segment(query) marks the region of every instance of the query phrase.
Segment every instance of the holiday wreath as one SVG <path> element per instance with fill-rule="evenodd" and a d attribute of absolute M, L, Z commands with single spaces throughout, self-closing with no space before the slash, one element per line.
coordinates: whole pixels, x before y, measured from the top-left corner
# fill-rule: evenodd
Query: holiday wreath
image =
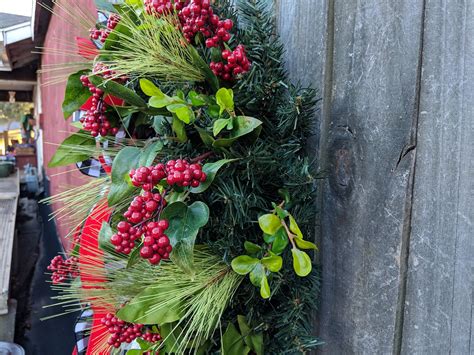
<path fill-rule="evenodd" d="M 129 354 L 153 353 L 180 354 L 189 353 L 256 354 L 304 353 L 320 343 L 312 334 L 312 318 L 318 294 L 318 278 L 311 258 L 316 246 L 308 240 L 313 235 L 315 178 L 304 149 L 315 104 L 315 91 L 289 84 L 282 62 L 282 46 L 276 34 L 271 8 L 265 0 L 238 1 L 233 5 L 227 0 L 128 0 L 123 4 L 115 5 L 106 22 L 98 23 L 90 32 L 90 40 L 78 39 L 79 54 L 90 60 L 91 66 L 69 76 L 63 107 L 65 118 L 81 108 L 80 130 L 69 137 L 60 145 L 49 166 L 58 166 L 92 159 L 101 163 L 102 174 L 88 184 L 54 197 L 53 201 L 70 202 L 71 215 L 84 217 L 73 231 L 75 246 L 67 259 L 57 255 L 49 267 L 59 303 L 67 306 L 79 300 L 81 307 L 92 309 L 101 320 L 94 322 L 92 331 L 102 331 L 91 353 L 108 353 L 127 348 L 127 344 L 139 344 Z"/>

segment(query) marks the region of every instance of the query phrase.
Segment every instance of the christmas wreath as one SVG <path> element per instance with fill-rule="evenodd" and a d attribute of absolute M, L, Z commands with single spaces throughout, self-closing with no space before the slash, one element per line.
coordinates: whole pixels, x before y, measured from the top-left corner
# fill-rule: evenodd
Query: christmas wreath
<path fill-rule="evenodd" d="M 90 39 L 77 39 L 79 53 L 90 61 L 90 66 L 69 76 L 63 106 L 65 119 L 81 109 L 79 130 L 60 144 L 49 166 L 57 166 L 93 160 L 99 162 L 101 174 L 86 185 L 53 197 L 50 201 L 66 203 L 67 207 L 59 212 L 79 221 L 71 232 L 75 245 L 68 258 L 56 256 L 49 268 L 60 305 L 70 306 L 79 300 L 81 308 L 92 309 L 97 317 L 91 332 L 102 332 L 91 353 L 108 353 L 127 348 L 129 354 L 183 354 L 187 353 L 256 354 L 304 353 L 320 344 L 312 334 L 312 318 L 317 302 L 318 276 L 312 261 L 316 245 L 309 240 L 313 234 L 315 176 L 304 148 L 309 135 L 316 101 L 315 91 L 290 84 L 282 62 L 283 49 L 276 33 L 271 6 L 264 0 L 237 1 L 233 6 L 228 0 L 127 0 L 106 10 L 107 20 L 99 23 L 90 31 Z"/>

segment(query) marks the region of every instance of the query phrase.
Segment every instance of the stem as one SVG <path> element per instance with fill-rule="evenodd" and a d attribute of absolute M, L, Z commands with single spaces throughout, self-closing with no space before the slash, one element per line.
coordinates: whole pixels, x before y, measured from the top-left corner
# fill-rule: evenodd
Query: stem
<path fill-rule="evenodd" d="M 281 220 L 281 223 L 282 225 L 285 229 L 289 239 L 294 249 L 296 248 L 296 243 L 295 245 L 294 238 L 297 236 L 292 233 L 291 232 L 288 227 L 285 221 L 283 220 Z"/>
<path fill-rule="evenodd" d="M 215 153 L 211 151 L 210 151 L 196 157 L 189 161 L 192 163 L 196 163 L 201 161 L 213 155 Z"/>

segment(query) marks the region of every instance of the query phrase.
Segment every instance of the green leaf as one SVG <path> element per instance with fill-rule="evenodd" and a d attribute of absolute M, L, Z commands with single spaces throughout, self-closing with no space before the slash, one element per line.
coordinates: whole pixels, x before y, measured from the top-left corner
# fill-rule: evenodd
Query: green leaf
<path fill-rule="evenodd" d="M 141 355 L 145 352 L 143 350 L 139 349 L 129 349 L 131 350 L 127 350 L 126 355 Z"/>
<path fill-rule="evenodd" d="M 106 93 L 117 97 L 122 99 L 129 104 L 134 106 L 143 108 L 147 106 L 146 102 L 138 95 L 132 90 L 112 80 L 105 80 L 100 77 L 94 75 L 89 78 L 92 84 L 102 90 Z"/>
<path fill-rule="evenodd" d="M 206 181 L 202 183 L 197 187 L 190 190 L 193 193 L 201 193 L 207 190 L 210 186 L 214 180 L 218 172 L 224 165 L 237 160 L 239 159 L 223 159 L 216 162 L 204 164 L 203 168 L 203 172 L 207 175 Z"/>
<path fill-rule="evenodd" d="M 298 237 L 297 236 L 294 240 L 299 249 L 307 249 L 318 250 L 317 246 L 313 243 L 302 239 Z"/>
<path fill-rule="evenodd" d="M 217 77 L 212 71 L 206 61 L 200 56 L 198 52 L 194 46 L 189 46 L 188 48 L 190 51 L 194 65 L 197 67 L 204 73 L 206 80 L 210 86 L 214 93 L 219 89 L 219 81 Z"/>
<path fill-rule="evenodd" d="M 141 90 L 148 96 L 153 97 L 165 97 L 166 95 L 157 87 L 156 87 L 154 83 L 147 79 L 140 79 L 140 82 L 139 80 Z"/>
<path fill-rule="evenodd" d="M 289 227 L 291 232 L 292 232 L 300 238 L 303 239 L 303 235 L 298 225 L 293 217 L 294 216 L 289 215 L 290 223 L 290 227 Z"/>
<path fill-rule="evenodd" d="M 231 90 L 233 89 L 220 88 L 218 92 L 217 90 L 216 97 L 216 101 L 220 108 L 219 113 L 221 116 L 224 111 L 234 112 L 234 91 Z"/>
<path fill-rule="evenodd" d="M 67 81 L 65 95 L 64 100 L 62 104 L 62 108 L 65 119 L 69 118 L 75 111 L 79 110 L 82 105 L 91 97 L 91 93 L 88 88 L 84 86 L 80 80 L 81 75 L 89 74 L 89 71 L 85 70 L 81 70 L 69 76 Z"/>
<path fill-rule="evenodd" d="M 281 270 L 283 264 L 283 260 L 282 257 L 278 256 L 271 256 L 267 257 L 264 257 L 261 261 L 264 266 L 270 271 L 273 272 L 277 272 Z"/>
<path fill-rule="evenodd" d="M 263 276 L 265 276 L 265 270 L 263 266 L 260 262 L 261 261 L 257 259 L 258 263 L 257 262 L 249 275 L 251 283 L 255 286 L 260 287 L 262 283 Z"/>
<path fill-rule="evenodd" d="M 107 222 L 103 222 L 99 233 L 98 240 L 98 244 L 100 249 L 107 252 L 115 252 L 114 248 L 110 241 L 111 238 L 114 233 L 110 226 Z"/>
<path fill-rule="evenodd" d="M 258 245 L 248 241 L 245 241 L 244 243 L 244 247 L 247 252 L 251 254 L 255 254 L 261 251 L 263 249 Z"/>
<path fill-rule="evenodd" d="M 183 143 L 187 141 L 187 136 L 184 122 L 183 122 L 177 118 L 173 117 L 172 125 L 172 129 L 175 134 L 178 141 L 178 142 Z"/>
<path fill-rule="evenodd" d="M 247 255 L 242 255 L 237 257 L 232 260 L 231 264 L 233 271 L 240 275 L 246 275 L 252 271 L 260 262 L 259 259 L 254 258 Z"/>
<path fill-rule="evenodd" d="M 117 317 L 127 322 L 145 324 L 164 324 L 179 320 L 184 314 L 183 300 L 177 300 L 170 296 L 174 293 L 179 292 L 178 288 L 172 285 L 162 286 L 157 284 L 148 287 L 141 292 L 117 312 Z"/>
<path fill-rule="evenodd" d="M 283 220 L 284 219 L 289 216 L 289 213 L 285 210 L 278 206 L 275 206 L 275 211 L 279 218 Z"/>
<path fill-rule="evenodd" d="M 220 114 L 222 115 L 223 112 L 227 110 L 229 111 L 233 111 L 234 109 L 234 97 L 233 90 L 231 89 L 222 88 L 217 91 L 216 96 L 216 101 L 220 108 Z"/>
<path fill-rule="evenodd" d="M 269 235 L 264 233 L 263 236 L 264 241 L 269 244 L 273 242 L 275 239 L 275 235 Z"/>
<path fill-rule="evenodd" d="M 171 112 L 175 113 L 178 118 L 182 121 L 187 124 L 191 123 L 195 118 L 194 111 L 184 104 L 175 104 L 167 106 L 167 109 Z"/>
<path fill-rule="evenodd" d="M 195 126 L 195 128 L 198 132 L 200 136 L 201 139 L 205 145 L 210 147 L 213 146 L 213 145 L 215 141 L 213 137 L 204 129 Z"/>
<path fill-rule="evenodd" d="M 247 322 L 246 317 L 242 315 L 238 315 L 237 318 L 241 334 L 242 334 L 245 344 L 251 348 L 257 355 L 263 355 L 264 351 L 263 342 L 263 333 L 261 332 L 257 333 L 251 329 Z"/>
<path fill-rule="evenodd" d="M 311 260 L 307 253 L 298 249 L 294 248 L 290 251 L 292 251 L 293 259 L 293 265 L 295 272 L 298 276 L 303 277 L 307 276 L 311 271 L 312 269 L 312 265 Z"/>
<path fill-rule="evenodd" d="M 280 254 L 285 250 L 289 243 L 288 235 L 283 227 L 282 227 L 278 229 L 274 235 L 274 240 L 272 246 L 272 252 L 276 254 Z"/>
<path fill-rule="evenodd" d="M 219 108 L 219 106 L 215 104 L 212 104 L 208 106 L 208 113 L 211 117 L 215 119 L 219 117 L 220 106 Z"/>
<path fill-rule="evenodd" d="M 281 221 L 276 215 L 272 214 L 266 214 L 261 216 L 260 216 L 258 220 L 259 224 L 260 227 L 263 232 L 270 235 L 274 235 L 278 229 L 282 226 Z"/>
<path fill-rule="evenodd" d="M 243 116 L 238 116 L 233 119 L 233 129 L 230 133 L 228 138 L 221 138 L 216 140 L 213 144 L 214 147 L 229 147 L 238 139 L 255 131 L 261 129 L 262 122 L 259 120 L 251 117 Z"/>
<path fill-rule="evenodd" d="M 229 323 L 225 332 L 222 338 L 222 355 L 246 355 L 250 352 L 250 348 L 246 345 L 241 335 L 238 331 L 236 327 L 231 323 Z"/>
<path fill-rule="evenodd" d="M 229 117 L 228 119 L 219 119 L 214 122 L 213 129 L 213 135 L 216 136 L 228 125 L 228 123 L 232 121 Z"/>
<path fill-rule="evenodd" d="M 263 299 L 268 299 L 271 295 L 270 288 L 268 282 L 267 276 L 263 273 L 260 286 L 260 294 Z"/>
<path fill-rule="evenodd" d="M 167 354 L 172 354 L 176 352 L 179 346 L 180 342 L 179 336 L 182 334 L 182 329 L 174 323 L 168 323 L 166 324 L 162 324 L 160 328 L 160 334 L 164 340 L 163 339 L 164 345 L 164 349 Z"/>
<path fill-rule="evenodd" d="M 172 99 L 170 97 L 166 96 L 152 96 L 149 100 L 149 104 L 151 107 L 158 108 L 163 108 L 170 104 L 172 101 Z"/>
<path fill-rule="evenodd" d="M 138 189 L 129 185 L 125 178 L 129 174 L 130 170 L 137 168 L 139 165 L 142 151 L 138 148 L 134 147 L 126 147 L 119 151 L 119 152 L 113 161 L 112 167 L 111 182 L 110 190 L 108 194 L 108 202 L 109 206 L 116 205 L 131 195 Z"/>
<path fill-rule="evenodd" d="M 167 206 L 161 214 L 161 218 L 169 220 L 169 227 L 166 232 L 174 249 L 171 254 L 172 261 L 179 266 L 182 270 L 191 275 L 194 275 L 193 258 L 193 251 L 196 237 L 200 228 L 207 224 L 209 217 L 209 209 L 207 205 L 199 200 L 188 206 L 182 202 L 176 202 Z"/>
<path fill-rule="evenodd" d="M 198 107 L 206 105 L 206 100 L 204 96 L 199 94 L 194 91 L 191 91 L 188 93 L 188 97 L 192 104 L 194 106 Z"/>
<path fill-rule="evenodd" d="M 139 165 L 137 166 L 151 166 L 153 163 L 158 153 L 162 150 L 164 145 L 162 141 L 160 140 L 159 140 L 147 145 L 143 148 L 141 154 L 140 153 Z"/>
<path fill-rule="evenodd" d="M 78 147 L 81 146 L 94 147 L 96 144 L 95 138 L 93 137 L 87 132 L 83 130 L 78 131 L 80 132 L 74 133 L 63 141 L 57 149 L 54 155 L 48 165 L 48 167 L 55 167 L 62 166 L 74 163 L 83 161 L 90 158 L 90 154 L 85 153 Z"/>
<path fill-rule="evenodd" d="M 130 268 L 136 264 L 140 261 L 140 255 L 141 243 L 139 246 L 133 249 L 128 258 L 126 269 Z"/>

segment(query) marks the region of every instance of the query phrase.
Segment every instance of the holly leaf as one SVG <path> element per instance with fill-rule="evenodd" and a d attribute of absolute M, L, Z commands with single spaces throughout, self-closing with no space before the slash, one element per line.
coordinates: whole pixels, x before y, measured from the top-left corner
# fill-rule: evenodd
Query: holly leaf
<path fill-rule="evenodd" d="M 212 147 L 214 142 L 215 142 L 214 138 L 212 137 L 210 133 L 209 133 L 204 129 L 195 126 L 195 128 L 199 134 L 200 137 L 202 141 L 206 146 L 211 147 Z"/>
<path fill-rule="evenodd" d="M 242 334 L 245 343 L 258 355 L 263 355 L 264 351 L 263 342 L 263 333 L 261 332 L 257 333 L 251 329 L 247 322 L 246 317 L 242 315 L 238 315 L 237 318 L 241 334 Z"/>
<path fill-rule="evenodd" d="M 106 93 L 117 97 L 123 100 L 129 104 L 138 107 L 143 108 L 147 107 L 146 102 L 138 95 L 132 90 L 112 80 L 105 80 L 98 76 L 93 75 L 89 77 L 92 84 Z"/>
<path fill-rule="evenodd" d="M 169 205 L 164 209 L 161 215 L 161 219 L 167 219 L 169 223 L 169 227 L 166 232 L 173 248 L 171 255 L 172 261 L 188 274 L 194 275 L 193 258 L 193 251 L 196 237 L 200 228 L 207 224 L 209 217 L 209 209 L 207 205 L 200 200 L 188 206 L 182 202 L 176 202 Z"/>
<path fill-rule="evenodd" d="M 219 119 L 214 122 L 213 129 L 213 135 L 216 136 L 228 125 L 228 123 L 232 121 L 229 117 L 228 119 Z"/>
<path fill-rule="evenodd" d="M 91 93 L 88 88 L 84 86 L 80 80 L 81 75 L 89 74 L 89 71 L 85 70 L 81 70 L 75 73 L 74 73 L 69 76 L 67 81 L 65 95 L 64 100 L 62 104 L 62 108 L 65 119 L 69 118 L 75 111 L 79 110 L 82 105 L 91 97 Z"/>
<path fill-rule="evenodd" d="M 272 245 L 272 252 L 276 254 L 280 254 L 285 250 L 288 245 L 289 241 L 288 236 L 284 228 L 280 227 L 276 232 L 274 235 L 274 239 Z"/>
<path fill-rule="evenodd" d="M 224 165 L 237 160 L 239 159 L 223 159 L 216 162 L 204 164 L 203 168 L 203 172 L 206 173 L 207 177 L 205 182 L 201 183 L 198 187 L 192 188 L 189 190 L 193 193 L 201 193 L 207 190 L 210 186 L 214 180 L 218 172 Z"/>
<path fill-rule="evenodd" d="M 229 147 L 238 139 L 253 132 L 259 133 L 262 123 L 261 121 L 252 117 L 244 116 L 238 116 L 233 119 L 233 128 L 230 132 L 229 137 L 225 138 L 220 138 L 216 140 L 213 144 L 214 147 Z"/>
<path fill-rule="evenodd" d="M 267 214 L 260 216 L 258 220 L 260 228 L 265 234 L 274 235 L 276 232 L 281 226 L 281 222 L 279 218 L 276 215 L 272 214 Z"/>
<path fill-rule="evenodd" d="M 307 253 L 296 248 L 294 248 L 291 250 L 293 257 L 293 264 L 294 270 L 297 275 L 301 277 L 305 277 L 306 276 L 310 273 L 312 269 L 312 265 L 311 260 L 308 254 Z"/>
<path fill-rule="evenodd" d="M 250 352 L 250 348 L 246 345 L 241 335 L 238 331 L 234 324 L 229 323 L 225 332 L 222 338 L 222 355 L 246 355 Z"/>
<path fill-rule="evenodd" d="M 117 317 L 127 322 L 145 324 L 161 324 L 170 323 L 179 320 L 184 314 L 183 300 L 171 297 L 174 293 L 179 292 L 177 287 L 173 285 L 162 286 L 158 284 L 147 287 L 117 312 Z"/>
<path fill-rule="evenodd" d="M 116 205 L 134 193 L 138 188 L 129 185 L 125 177 L 129 174 L 130 170 L 137 168 L 140 160 L 141 150 L 135 147 L 126 147 L 119 151 L 112 164 L 111 184 L 108 196 L 108 202 L 109 206 Z"/>
<path fill-rule="evenodd" d="M 247 255 L 242 255 L 237 257 L 232 260 L 231 264 L 233 271 L 240 275 L 246 275 L 251 272 L 252 272 L 255 267 L 260 263 L 259 259 L 251 257 Z"/>
<path fill-rule="evenodd" d="M 55 167 L 62 166 L 74 163 L 83 161 L 90 158 L 90 154 L 84 153 L 85 149 L 83 150 L 78 147 L 95 147 L 96 143 L 95 138 L 93 137 L 87 132 L 81 129 L 80 131 L 71 135 L 63 141 L 57 149 L 54 155 L 49 162 L 48 167 Z"/>
<path fill-rule="evenodd" d="M 277 272 L 281 270 L 283 264 L 283 260 L 282 257 L 278 256 L 271 256 L 267 257 L 264 257 L 261 261 L 261 262 L 269 271 L 273 272 Z"/>

